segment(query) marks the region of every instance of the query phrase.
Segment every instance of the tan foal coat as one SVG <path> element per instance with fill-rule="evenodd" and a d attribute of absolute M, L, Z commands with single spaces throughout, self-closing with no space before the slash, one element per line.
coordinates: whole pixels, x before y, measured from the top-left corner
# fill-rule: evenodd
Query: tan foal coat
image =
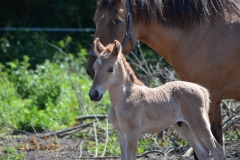
<path fill-rule="evenodd" d="M 200 160 L 205 160 L 209 159 L 209 152 L 211 152 L 215 160 L 221 160 L 226 159 L 224 153 L 222 146 L 219 144 L 211 133 L 210 124 L 208 117 L 209 106 L 210 102 L 209 98 L 209 94 L 207 90 L 199 85 L 192 83 L 181 81 L 169 82 L 162 86 L 155 88 L 149 88 L 143 85 L 136 77 L 130 66 L 121 52 L 121 44 L 117 41 L 112 45 L 105 47 L 96 39 L 94 43 L 95 52 L 99 54 L 97 59 L 93 66 L 95 71 L 95 75 L 92 86 L 89 92 L 90 100 L 99 101 L 107 89 L 108 91 L 111 102 L 111 106 L 109 110 L 108 117 L 110 121 L 116 129 L 121 149 L 121 158 L 124 160 L 131 160 L 136 159 L 137 151 L 137 140 L 141 134 L 152 132 L 159 132 L 172 125 L 184 139 L 192 146 Z M 178 122 L 182 122 L 182 126 L 175 125 Z"/>

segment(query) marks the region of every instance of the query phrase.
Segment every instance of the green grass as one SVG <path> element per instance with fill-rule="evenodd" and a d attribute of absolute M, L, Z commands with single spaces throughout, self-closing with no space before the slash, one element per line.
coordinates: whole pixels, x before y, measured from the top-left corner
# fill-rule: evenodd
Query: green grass
<path fill-rule="evenodd" d="M 5 146 L 5 147 L 0 148 L 1 153 L 0 154 L 0 160 L 23 160 L 25 155 L 23 154 L 25 153 L 18 154 L 17 149 L 14 147 L 9 146 Z"/>

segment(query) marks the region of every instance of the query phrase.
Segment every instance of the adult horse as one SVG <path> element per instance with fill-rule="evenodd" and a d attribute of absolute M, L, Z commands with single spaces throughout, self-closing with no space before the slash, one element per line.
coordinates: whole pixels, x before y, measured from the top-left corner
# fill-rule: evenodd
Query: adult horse
<path fill-rule="evenodd" d="M 211 129 L 218 142 L 223 146 L 221 111 L 220 104 L 222 99 L 231 99 L 240 100 L 240 0 L 148 0 L 101 0 L 96 11 L 94 19 L 96 26 L 96 32 L 94 38 L 99 38 L 103 45 L 107 45 L 116 39 L 123 43 L 123 50 L 124 54 L 128 53 L 134 46 L 138 39 L 149 46 L 164 57 L 174 69 L 179 79 L 192 82 L 197 83 L 207 88 L 211 94 L 211 103 L 209 115 L 211 123 Z M 88 59 L 87 66 L 87 72 L 93 79 L 94 73 L 92 67 L 96 57 L 91 49 Z"/>

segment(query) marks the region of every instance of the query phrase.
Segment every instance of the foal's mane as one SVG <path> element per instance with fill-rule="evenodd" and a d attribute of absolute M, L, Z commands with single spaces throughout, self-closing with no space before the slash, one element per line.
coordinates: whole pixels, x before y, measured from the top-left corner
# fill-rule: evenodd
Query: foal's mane
<path fill-rule="evenodd" d="M 144 20 L 147 24 L 157 20 L 161 24 L 168 27 L 178 27 L 182 28 L 195 26 L 200 23 L 216 23 L 218 17 L 223 17 L 221 18 L 228 22 L 234 17 L 240 18 L 240 0 L 129 0 L 133 16 L 138 22 Z M 109 9 L 110 14 L 114 15 L 114 8 L 117 4 L 117 0 L 101 0 L 98 8 L 97 8 L 95 16 L 103 9 Z"/>
<path fill-rule="evenodd" d="M 123 63 L 125 67 L 125 68 L 127 71 L 129 75 L 131 80 L 136 84 L 142 86 L 145 84 L 137 78 L 133 70 L 128 62 L 127 62 L 125 57 L 124 54 L 120 53 L 121 55 L 120 54 Z"/>
<path fill-rule="evenodd" d="M 126 70 L 127 70 L 128 75 L 129 74 L 131 81 L 138 85 L 142 86 L 145 84 L 137 78 L 133 70 L 128 62 L 127 62 L 125 57 L 124 54 L 120 53 L 119 52 L 120 56 L 120 57 Z M 105 50 L 106 52 L 104 53 L 112 53 L 113 51 L 113 44 L 110 44 L 106 46 Z"/>

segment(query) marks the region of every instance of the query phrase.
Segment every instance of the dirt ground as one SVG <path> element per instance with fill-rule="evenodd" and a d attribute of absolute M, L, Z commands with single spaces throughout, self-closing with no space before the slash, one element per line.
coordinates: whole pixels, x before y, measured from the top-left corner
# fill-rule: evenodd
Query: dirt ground
<path fill-rule="evenodd" d="M 9 146 L 17 149 L 17 154 L 24 153 L 24 159 L 31 160 L 62 160 L 85 159 L 107 159 L 116 160 L 121 159 L 113 156 L 109 157 L 97 158 L 93 158 L 93 155 L 89 154 L 85 149 L 81 147 L 82 143 L 81 139 L 72 137 L 57 138 L 53 137 L 49 137 L 39 138 L 41 137 L 30 135 L 32 136 L 21 135 L 16 136 L 8 136 L 0 137 L 0 148 L 1 152 L 0 153 L 1 157 L 7 157 L 7 152 L 2 148 Z M 192 160 L 193 156 L 184 157 L 182 156 L 190 147 L 177 147 L 179 148 L 174 148 L 168 153 L 158 152 L 150 153 L 142 156 L 137 159 L 144 160 L 159 160 L 163 159 L 180 160 Z M 225 141 L 225 150 L 227 157 L 227 159 L 232 160 L 240 160 L 240 140 L 238 140 L 233 142 L 229 141 Z M 163 150 L 167 150 L 165 147 Z"/>

